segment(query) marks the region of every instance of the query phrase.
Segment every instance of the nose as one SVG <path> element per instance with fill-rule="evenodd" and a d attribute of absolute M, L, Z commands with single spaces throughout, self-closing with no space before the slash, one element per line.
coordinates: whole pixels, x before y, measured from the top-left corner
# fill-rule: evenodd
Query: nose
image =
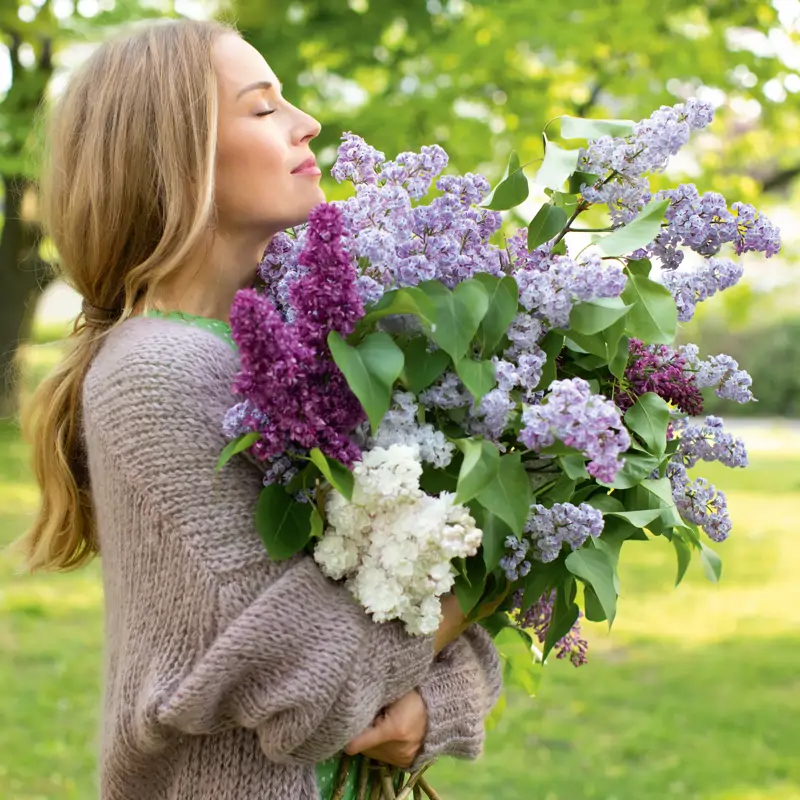
<path fill-rule="evenodd" d="M 299 118 L 295 129 L 298 144 L 306 144 L 318 136 L 321 130 L 321 124 L 312 116 L 298 109 Z"/>

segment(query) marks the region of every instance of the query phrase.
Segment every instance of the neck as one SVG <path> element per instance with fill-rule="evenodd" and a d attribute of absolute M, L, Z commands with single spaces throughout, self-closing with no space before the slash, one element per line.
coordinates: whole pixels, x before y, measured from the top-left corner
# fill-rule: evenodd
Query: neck
<path fill-rule="evenodd" d="M 232 238 L 216 233 L 212 242 L 182 268 L 177 275 L 160 286 L 154 299 L 156 307 L 163 311 L 179 311 L 187 314 L 229 321 L 230 309 L 237 291 L 252 285 L 257 276 L 257 267 L 269 240 L 253 237 Z"/>

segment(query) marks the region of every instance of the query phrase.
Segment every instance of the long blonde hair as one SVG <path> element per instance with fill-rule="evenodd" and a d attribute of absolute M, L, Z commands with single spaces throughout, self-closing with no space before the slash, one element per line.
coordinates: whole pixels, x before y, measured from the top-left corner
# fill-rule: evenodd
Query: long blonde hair
<path fill-rule="evenodd" d="M 78 317 L 64 360 L 38 388 L 22 416 L 23 429 L 32 446 L 33 470 L 41 491 L 41 503 L 35 522 L 21 541 L 28 567 L 66 570 L 81 565 L 99 551 L 81 428 L 82 381 L 107 332 L 130 316 L 138 303 L 148 305 L 158 285 L 175 272 L 206 239 L 214 218 L 214 175 L 218 97 L 211 50 L 216 37 L 232 29 L 216 23 L 183 20 L 156 23 L 101 45 L 72 78 L 50 112 L 46 136 L 47 153 L 40 182 L 42 221 L 59 254 L 59 273 L 84 297 L 84 309 L 104 309 L 110 319 L 103 325 L 88 310 Z"/>

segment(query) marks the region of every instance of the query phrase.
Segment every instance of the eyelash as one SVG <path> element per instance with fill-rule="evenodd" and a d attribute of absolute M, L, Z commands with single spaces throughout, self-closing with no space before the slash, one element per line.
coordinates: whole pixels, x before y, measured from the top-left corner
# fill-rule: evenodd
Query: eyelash
<path fill-rule="evenodd" d="M 269 109 L 264 111 L 256 113 L 256 116 L 260 117 L 264 117 L 273 114 L 278 109 Z"/>

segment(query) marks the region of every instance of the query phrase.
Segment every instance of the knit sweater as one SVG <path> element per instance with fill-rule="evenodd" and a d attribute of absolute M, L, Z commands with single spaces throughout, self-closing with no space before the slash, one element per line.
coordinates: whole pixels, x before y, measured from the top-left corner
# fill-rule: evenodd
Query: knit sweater
<path fill-rule="evenodd" d="M 106 635 L 105 701 L 101 735 L 100 798 L 111 800 L 317 800 L 314 765 L 340 751 L 349 740 L 369 727 L 379 710 L 416 686 L 428 707 L 428 730 L 418 763 L 443 754 L 474 759 L 482 748 L 485 718 L 499 695 L 501 678 L 497 654 L 487 634 L 476 625 L 434 659 L 431 637 L 409 637 L 399 623 L 375 624 L 343 587 L 325 578 L 307 553 L 279 563 L 270 560 L 255 530 L 252 516 L 263 480 L 258 468 L 244 458 L 235 458 L 218 474 L 214 465 L 224 445 L 220 421 L 231 402 L 230 387 L 238 365 L 235 351 L 210 332 L 164 319 L 137 318 L 111 332 L 89 370 L 83 389 L 84 432 L 103 568 Z"/>

